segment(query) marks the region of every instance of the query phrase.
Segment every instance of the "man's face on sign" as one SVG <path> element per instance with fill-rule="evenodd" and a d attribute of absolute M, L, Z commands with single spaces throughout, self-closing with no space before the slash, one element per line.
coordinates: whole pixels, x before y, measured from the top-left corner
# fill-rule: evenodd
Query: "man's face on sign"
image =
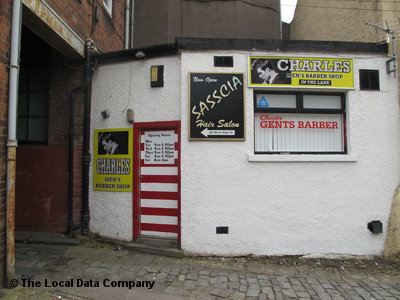
<path fill-rule="evenodd" d="M 261 79 L 265 82 L 267 82 L 270 78 L 271 77 L 270 70 L 271 69 L 267 68 L 265 70 L 260 67 L 261 68 L 257 68 L 257 72 L 260 78 Z"/>
<path fill-rule="evenodd" d="M 107 143 L 104 139 L 102 142 L 102 144 L 104 149 L 107 153 L 111 150 L 112 144 L 111 140 L 107 140 L 109 141 Z"/>

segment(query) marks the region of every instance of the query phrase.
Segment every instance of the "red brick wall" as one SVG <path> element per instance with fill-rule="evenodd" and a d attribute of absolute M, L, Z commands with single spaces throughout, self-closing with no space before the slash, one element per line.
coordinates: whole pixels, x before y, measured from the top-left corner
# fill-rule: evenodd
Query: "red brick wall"
<path fill-rule="evenodd" d="M 106 52 L 120 50 L 124 48 L 125 0 L 114 0 L 111 17 L 106 9 L 102 0 L 67 0 L 63 1 L 55 0 L 47 0 L 47 2 L 55 11 L 68 25 L 74 31 L 85 41 L 89 36 L 93 39 L 96 46 L 102 52 Z M 62 59 L 53 53 L 50 88 L 49 125 L 49 137 L 48 146 L 53 146 L 68 145 L 69 107 L 71 92 L 74 88 L 82 85 L 84 81 L 83 70 L 75 70 L 68 68 L 65 64 L 60 62 Z M 82 92 L 77 92 L 75 96 L 73 158 L 73 189 L 72 193 L 73 201 L 73 220 L 74 224 L 80 224 L 80 215 L 83 191 L 82 188 L 82 165 L 83 143 L 83 122 L 84 100 Z M 94 21 L 93 17 L 95 8 L 97 8 L 98 21 Z"/>
<path fill-rule="evenodd" d="M 71 91 L 83 83 L 83 70 L 74 70 L 66 67 L 60 56 L 53 55 L 50 95 L 49 128 L 49 145 L 38 154 L 33 149 L 18 147 L 17 166 L 18 172 L 24 172 L 24 162 L 22 158 L 29 153 L 40 157 L 46 167 L 42 170 L 49 176 L 38 182 L 41 186 L 36 191 L 47 191 L 45 183 L 47 181 L 67 187 L 67 176 L 66 169 L 68 140 L 69 112 L 69 106 Z M 125 1 L 114 0 L 112 17 L 109 16 L 103 5 L 103 0 L 68 0 L 63 1 L 57 0 L 48 0 L 46 1 L 83 40 L 91 36 L 97 47 L 103 52 L 123 49 L 124 39 L 124 9 Z M 8 92 L 8 72 L 11 22 L 12 0 L 1 0 L 0 11 L 0 285 L 2 285 L 4 278 L 5 246 L 5 212 L 6 190 L 6 150 L 7 128 Z M 74 146 L 74 180 L 73 197 L 74 223 L 79 225 L 82 193 L 82 171 L 81 166 L 82 162 L 83 128 L 83 97 L 81 92 L 76 94 L 75 122 L 74 129 L 75 133 Z M 63 172 L 58 172 L 58 177 L 54 179 L 50 164 L 46 163 L 46 159 L 58 168 L 62 167 Z M 98 9 L 99 21 L 92 24 L 92 11 L 93 3 Z M 16 189 L 17 193 L 32 190 L 24 187 L 20 182 Z M 64 208 L 60 214 L 65 216 L 65 200 L 61 204 Z M 17 213 L 22 213 L 18 209 L 24 207 L 16 204 Z M 25 177 L 17 177 L 17 183 Z M 27 224 L 16 222 L 22 227 Z M 27 167 L 32 167 L 31 163 L 27 162 Z M 63 157 L 62 161 L 58 161 L 58 157 Z M 64 223 L 59 230 L 64 230 Z M 54 199 L 55 194 L 50 196 Z M 65 199 L 65 192 L 62 197 Z M 50 154 L 45 156 L 45 152 Z"/>
<path fill-rule="evenodd" d="M 124 25 L 125 19 L 124 14 L 125 0 L 113 0 L 112 16 L 109 15 L 103 4 L 103 0 L 81 0 L 83 1 L 73 0 L 64 1 L 56 0 L 48 0 L 46 1 L 77 34 L 84 40 L 89 37 L 92 37 L 101 52 L 108 52 L 123 49 L 124 41 Z M 98 22 L 92 23 L 92 14 L 93 1 L 98 10 Z"/>
<path fill-rule="evenodd" d="M 16 223 L 16 231 L 33 231 L 66 232 L 67 228 L 68 202 L 68 177 L 69 171 L 68 164 L 70 111 L 73 98 L 75 103 L 75 108 L 73 112 L 74 119 L 73 162 L 73 188 L 72 192 L 73 202 L 73 224 L 80 224 L 80 213 L 82 198 L 82 165 L 83 125 L 84 100 L 83 87 L 85 69 L 82 63 L 66 62 L 58 52 L 52 50 L 50 64 L 49 103 L 48 146 L 32 146 L 20 145 L 17 149 L 17 156 Z M 47 190 L 42 188 L 48 186 Z"/>
<path fill-rule="evenodd" d="M 82 166 L 83 144 L 84 122 L 84 95 L 82 87 L 84 83 L 85 69 L 84 67 L 77 69 L 78 64 L 67 63 L 63 62 L 62 57 L 54 51 L 52 52 L 51 71 L 49 106 L 49 138 L 48 143 L 49 147 L 63 145 L 69 147 L 69 133 L 70 105 L 72 101 L 74 102 L 73 119 L 74 117 L 73 134 L 73 188 L 72 192 L 73 204 L 73 224 L 80 224 L 80 215 L 83 191 L 82 190 L 82 179 L 83 175 Z"/>
<path fill-rule="evenodd" d="M 69 123 L 71 96 L 75 99 L 74 121 L 73 162 L 73 188 L 72 192 L 73 204 L 73 223 L 80 225 L 80 213 L 83 193 L 82 188 L 83 121 L 84 103 L 83 90 L 72 94 L 73 89 L 84 86 L 84 70 L 83 61 L 75 62 L 64 59 L 57 51 L 52 50 L 50 66 L 49 114 L 48 131 L 48 142 L 47 146 L 40 147 L 42 155 L 37 154 L 34 147 L 21 145 L 17 148 L 16 207 L 16 230 L 65 231 L 68 199 L 68 193 L 59 194 L 57 190 L 62 190 L 61 183 L 68 188 L 68 171 Z M 46 2 L 81 39 L 85 40 L 90 37 L 94 40 L 96 46 L 102 52 L 114 51 L 123 49 L 124 41 L 124 12 L 125 0 L 114 0 L 111 17 L 103 5 L 103 0 L 47 0 Z M 46 212 L 48 217 L 39 219 L 46 207 L 52 207 L 56 209 Z M 93 22 L 93 7 L 97 8 L 98 21 Z M 57 159 L 53 153 L 59 153 L 64 163 Z M 46 190 L 40 187 L 48 185 L 57 187 Z M 38 170 L 32 165 L 43 166 L 43 170 Z M 56 220 L 62 220 L 61 224 L 55 224 Z M 53 165 L 63 169 L 54 170 Z M 28 174 L 41 174 L 34 177 Z M 22 155 L 29 159 L 20 159 Z M 28 189 L 29 185 L 35 189 Z"/>
<path fill-rule="evenodd" d="M 79 63 L 65 63 L 60 55 L 53 50 L 51 63 L 50 78 L 49 113 L 49 122 L 48 147 L 63 146 L 66 148 L 69 146 L 70 104 L 74 101 L 73 120 L 73 188 L 72 192 L 73 204 L 73 224 L 80 224 L 80 213 L 83 193 L 82 188 L 82 166 L 83 144 L 84 122 L 84 96 L 83 89 L 85 72 L 85 68 Z M 77 68 L 80 64 L 81 68 Z"/>
<path fill-rule="evenodd" d="M 8 92 L 8 80 L 9 72 L 8 74 L 9 56 L 10 35 L 11 25 L 11 13 L 12 7 L 11 0 L 3 0 L 0 6 L 0 285 L 2 285 L 4 280 L 5 254 L 5 212 L 6 190 L 6 151 L 7 129 Z"/>
<path fill-rule="evenodd" d="M 50 65 L 49 99 L 49 119 L 48 144 L 49 146 L 62 145 L 68 145 L 69 123 L 69 108 L 71 93 L 72 90 L 77 88 L 83 86 L 85 69 L 82 63 L 77 63 L 65 62 L 60 54 L 53 50 L 52 51 Z M 75 115 L 75 119 L 79 118 Z"/>

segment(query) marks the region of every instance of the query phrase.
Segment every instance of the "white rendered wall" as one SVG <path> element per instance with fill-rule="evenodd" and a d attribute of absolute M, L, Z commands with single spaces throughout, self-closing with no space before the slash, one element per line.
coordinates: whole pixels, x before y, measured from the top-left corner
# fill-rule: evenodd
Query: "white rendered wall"
<path fill-rule="evenodd" d="M 227 51 L 221 52 L 185 52 L 178 56 L 101 66 L 93 77 L 91 133 L 94 129 L 125 128 L 130 127 L 125 118 L 125 108 L 134 108 L 136 122 L 181 120 L 181 248 L 187 252 L 200 254 L 233 255 L 270 255 L 332 253 L 366 255 L 382 254 L 392 198 L 399 182 L 399 151 L 400 147 L 398 109 L 397 80 L 386 73 L 385 66 L 386 57 L 375 55 L 366 56 L 357 54 L 354 58 L 355 90 L 346 91 L 347 107 L 347 127 L 348 155 L 258 155 L 254 155 L 253 100 L 253 89 L 245 85 L 246 141 L 188 141 L 188 72 L 244 72 L 247 79 L 247 55 L 273 56 L 354 57 L 350 55 L 308 53 L 250 52 Z M 132 240 L 132 193 L 93 191 L 90 186 L 90 230 L 103 236 L 127 240 Z M 359 91 L 358 69 L 380 69 L 381 91 Z M 151 89 L 149 81 L 151 65 L 165 65 L 164 87 Z M 213 55 L 232 55 L 234 59 L 234 68 L 213 68 Z M 367 223 L 373 220 L 382 220 L 384 227 L 384 234 L 372 235 L 367 228 Z M 229 234 L 216 234 L 216 226 L 229 226 Z M 100 115 L 101 111 L 108 108 L 112 112 L 109 119 L 103 120 Z"/>
<path fill-rule="evenodd" d="M 182 54 L 182 92 L 181 96 L 182 126 L 182 190 L 181 199 L 182 249 L 190 253 L 226 255 L 247 255 L 324 254 L 331 253 L 365 255 L 382 254 L 392 199 L 399 182 L 399 132 L 397 80 L 386 73 L 385 66 L 386 57 L 358 55 L 354 56 L 355 90 L 347 91 L 347 128 L 349 155 L 340 156 L 332 155 L 253 156 L 254 142 L 253 113 L 253 88 L 245 87 L 246 125 L 246 141 L 188 141 L 188 72 L 242 72 L 247 74 L 247 56 L 291 56 L 354 57 L 350 55 L 308 53 L 232 52 L 197 53 L 189 52 Z M 380 69 L 381 91 L 359 91 L 358 71 L 360 69 Z M 213 68 L 213 55 L 234 55 L 234 68 Z M 381 220 L 384 226 L 384 234 L 373 235 L 367 228 L 367 223 L 373 220 Z M 216 234 L 216 226 L 229 226 L 229 234 Z"/>
<path fill-rule="evenodd" d="M 133 124 L 126 122 L 126 111 L 129 107 L 134 110 L 135 122 L 163 121 L 180 120 L 180 60 L 179 56 L 139 60 L 129 62 L 100 66 L 95 72 L 93 77 L 92 94 L 91 135 L 91 148 L 93 144 L 93 133 L 95 129 L 133 128 Z M 133 197 L 131 192 L 116 192 L 94 191 L 92 187 L 93 179 L 93 171 L 91 165 L 90 176 L 89 204 L 90 208 L 90 228 L 91 232 L 100 234 L 101 236 L 124 240 L 132 240 L 133 236 Z M 164 88 L 150 88 L 150 69 L 151 65 L 164 65 Z M 100 112 L 108 108 L 111 112 L 109 119 L 102 119 Z"/>

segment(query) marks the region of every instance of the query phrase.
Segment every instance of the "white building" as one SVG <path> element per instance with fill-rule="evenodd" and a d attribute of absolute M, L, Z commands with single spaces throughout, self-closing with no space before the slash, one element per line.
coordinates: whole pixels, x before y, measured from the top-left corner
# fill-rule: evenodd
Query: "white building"
<path fill-rule="evenodd" d="M 358 43 L 243 40 L 178 39 L 175 46 L 143 49 L 145 57 L 132 50 L 97 56 L 97 68 L 93 76 L 91 125 L 93 154 L 90 191 L 90 230 L 103 236 L 127 241 L 149 237 L 177 240 L 185 252 L 206 255 L 262 255 L 337 254 L 380 255 L 383 251 L 392 200 L 399 181 L 399 119 L 397 79 L 386 72 L 387 50 L 385 45 Z M 258 81 L 257 70 L 251 71 L 251 64 L 258 58 L 272 61 L 282 79 L 279 83 L 268 84 Z M 123 154 L 111 156 L 102 153 L 102 137 L 116 132 L 129 142 Z M 367 227 L 371 221 L 381 221 L 382 233 L 377 228 L 373 234 Z M 128 137 L 127 128 L 133 128 L 133 139 Z M 131 118 L 133 109 L 134 122 L 127 122 L 127 113 Z M 128 166 L 126 159 L 133 163 Z"/>

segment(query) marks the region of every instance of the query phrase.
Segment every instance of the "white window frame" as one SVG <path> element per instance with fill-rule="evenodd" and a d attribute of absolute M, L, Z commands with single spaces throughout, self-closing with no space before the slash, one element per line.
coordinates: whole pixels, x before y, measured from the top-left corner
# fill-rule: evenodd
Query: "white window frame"
<path fill-rule="evenodd" d="M 298 92 L 254 91 L 254 156 L 262 155 L 262 156 L 274 154 L 287 155 L 305 154 L 318 155 L 338 155 L 336 154 L 347 155 L 346 115 L 346 108 L 345 93 L 327 93 L 305 92 Z M 342 116 L 342 133 L 341 135 L 343 147 L 340 151 L 336 150 L 332 151 L 310 151 L 298 150 L 284 151 L 266 150 L 260 151 L 260 148 L 257 149 L 257 143 L 262 140 L 257 140 L 257 130 L 258 121 L 255 116 L 261 113 L 270 114 L 273 116 L 279 114 L 285 115 L 287 116 L 293 114 L 293 116 L 297 115 L 301 117 L 310 114 L 310 116 L 315 115 L 338 115 Z M 260 107 L 256 104 L 260 95 L 281 95 L 296 96 L 296 107 L 294 108 L 276 107 L 280 105 L 275 105 L 275 107 L 263 106 Z M 340 96 L 340 107 L 330 108 L 304 108 L 303 103 L 303 97 L 308 95 L 315 96 Z M 257 160 L 251 155 L 253 161 Z"/>
<path fill-rule="evenodd" d="M 112 12 L 113 0 L 103 0 L 103 4 L 105 7 L 110 16 L 112 16 Z"/>

